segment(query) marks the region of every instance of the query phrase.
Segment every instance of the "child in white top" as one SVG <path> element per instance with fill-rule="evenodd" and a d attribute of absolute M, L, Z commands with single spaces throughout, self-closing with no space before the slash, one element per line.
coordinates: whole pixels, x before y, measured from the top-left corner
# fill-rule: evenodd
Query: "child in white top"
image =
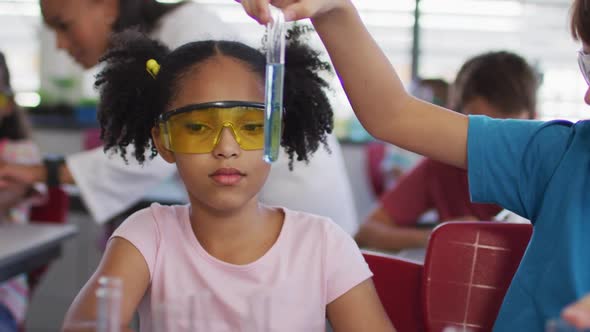
<path fill-rule="evenodd" d="M 41 157 L 38 147 L 30 138 L 30 129 L 22 110 L 15 104 L 11 87 L 9 71 L 3 54 L 0 51 L 0 165 L 7 162 L 26 165 L 40 162 Z M 44 186 L 35 189 L 31 186 L 17 182 L 12 182 L 0 190 L 0 224 L 23 224 L 29 221 L 30 206 L 35 203 L 40 203 L 44 198 Z M 22 274 L 0 283 L 0 331 L 16 331 L 24 323 L 29 297 L 29 289 L 25 275 Z"/>

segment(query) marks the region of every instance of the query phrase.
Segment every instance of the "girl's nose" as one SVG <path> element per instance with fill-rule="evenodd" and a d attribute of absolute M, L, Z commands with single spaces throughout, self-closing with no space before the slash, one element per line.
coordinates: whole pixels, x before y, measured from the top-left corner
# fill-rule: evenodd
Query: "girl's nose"
<path fill-rule="evenodd" d="M 213 151 L 214 156 L 218 158 L 225 158 L 236 157 L 240 155 L 241 149 L 234 136 L 232 132 L 232 129 L 228 127 L 224 127 L 220 134 L 219 140 Z"/>

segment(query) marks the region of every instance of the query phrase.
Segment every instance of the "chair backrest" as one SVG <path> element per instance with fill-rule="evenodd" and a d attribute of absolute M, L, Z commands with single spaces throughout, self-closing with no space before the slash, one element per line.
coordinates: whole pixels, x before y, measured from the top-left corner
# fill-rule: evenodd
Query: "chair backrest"
<path fill-rule="evenodd" d="M 33 206 L 30 213 L 30 219 L 32 222 L 51 223 L 65 223 L 69 208 L 69 196 L 64 190 L 58 187 L 48 188 L 48 199 L 43 205 Z"/>
<path fill-rule="evenodd" d="M 476 332 L 491 331 L 506 292 L 524 254 L 532 233 L 532 226 L 528 224 L 514 224 L 498 222 L 452 222 L 442 224 L 433 231 L 430 238 L 424 264 L 423 287 L 424 323 L 427 331 L 441 331 L 448 326 L 454 326 Z"/>
<path fill-rule="evenodd" d="M 385 156 L 386 146 L 383 142 L 377 141 L 367 143 L 365 147 L 366 165 L 371 188 L 376 197 L 381 196 L 385 189 L 385 178 L 383 173 L 381 169 L 381 164 Z"/>
<path fill-rule="evenodd" d="M 422 322 L 422 309 L 421 298 L 422 276 L 422 265 L 403 259 L 383 254 L 367 251 L 363 251 L 364 257 L 374 275 L 373 280 L 378 295 L 390 319 L 398 332 L 420 332 L 424 330 Z"/>

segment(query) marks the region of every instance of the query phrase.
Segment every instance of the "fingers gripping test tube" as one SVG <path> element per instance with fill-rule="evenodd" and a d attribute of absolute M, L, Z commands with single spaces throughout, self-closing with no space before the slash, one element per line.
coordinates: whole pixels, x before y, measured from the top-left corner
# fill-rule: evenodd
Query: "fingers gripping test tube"
<path fill-rule="evenodd" d="M 265 87 L 265 95 L 264 154 L 263 159 L 268 163 L 274 162 L 278 159 L 282 134 L 283 98 L 284 72 L 285 50 L 285 37 L 286 33 L 285 20 L 282 11 L 271 6 L 272 21 L 267 24 L 267 57 Z"/>

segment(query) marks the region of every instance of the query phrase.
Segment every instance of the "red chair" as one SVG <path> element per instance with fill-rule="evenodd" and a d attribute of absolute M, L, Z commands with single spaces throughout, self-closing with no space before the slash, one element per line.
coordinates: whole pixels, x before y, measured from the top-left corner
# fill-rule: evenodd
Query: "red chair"
<path fill-rule="evenodd" d="M 383 142 L 377 141 L 367 143 L 365 147 L 366 163 L 367 170 L 372 190 L 376 197 L 381 196 L 385 189 L 385 178 L 383 173 L 381 169 L 381 163 L 385 156 L 386 146 Z"/>
<path fill-rule="evenodd" d="M 34 223 L 56 223 L 60 224 L 65 223 L 69 209 L 70 200 L 68 195 L 61 187 L 48 188 L 48 200 L 42 205 L 32 207 L 30 213 L 30 220 Z M 27 278 L 31 294 L 38 284 L 48 268 L 49 265 L 45 265 L 34 270 L 28 273 Z"/>
<path fill-rule="evenodd" d="M 419 264 L 396 257 L 367 251 L 362 252 L 374 275 L 373 279 L 380 299 L 389 317 L 399 332 L 439 332 L 448 326 L 463 327 L 475 332 L 491 331 L 505 294 L 529 242 L 533 227 L 528 224 L 516 224 L 497 222 L 453 222 L 441 224 L 433 230 L 429 240 L 424 265 Z"/>
<path fill-rule="evenodd" d="M 69 196 L 61 187 L 48 188 L 48 199 L 43 205 L 33 206 L 30 212 L 30 220 L 34 222 L 47 223 L 65 223 L 69 207 Z"/>
<path fill-rule="evenodd" d="M 423 273 L 423 299 L 424 323 L 427 331 L 437 332 L 442 330 L 447 326 L 455 326 L 461 328 L 468 328 L 473 332 L 491 331 L 506 292 L 524 254 L 532 233 L 532 226 L 528 224 L 515 224 L 495 222 L 454 222 L 441 224 L 433 231 L 428 244 Z"/>
<path fill-rule="evenodd" d="M 363 251 L 364 257 L 374 275 L 373 280 L 376 289 L 380 299 L 390 319 L 398 332 L 417 332 L 424 331 L 422 320 L 422 305 L 421 300 L 422 272 L 423 268 L 421 264 L 416 263 L 399 258 L 369 251 Z"/>

